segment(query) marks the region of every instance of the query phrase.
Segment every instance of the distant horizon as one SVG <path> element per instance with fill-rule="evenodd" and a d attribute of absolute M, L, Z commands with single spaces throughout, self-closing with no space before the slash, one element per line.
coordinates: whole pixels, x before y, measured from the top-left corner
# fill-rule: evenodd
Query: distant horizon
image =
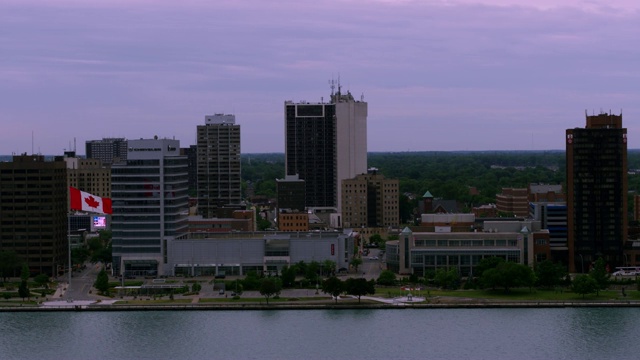
<path fill-rule="evenodd" d="M 382 154 L 386 153 L 393 154 L 408 154 L 431 153 L 531 153 L 566 152 L 566 149 L 549 149 L 547 150 L 427 150 L 405 151 L 368 151 L 367 154 Z M 284 152 L 266 152 L 258 153 L 252 152 L 254 153 L 241 153 L 241 156 L 250 155 L 284 155 Z M 34 154 L 30 154 L 26 153 L 27 156 L 38 155 L 48 157 L 63 156 L 63 154 L 42 154 L 38 153 Z M 24 154 L 0 154 L 0 158 L 4 157 L 9 158 L 13 156 L 18 156 Z M 640 148 L 628 148 L 626 152 L 640 152 Z M 85 157 L 87 154 L 76 154 L 76 156 Z"/>

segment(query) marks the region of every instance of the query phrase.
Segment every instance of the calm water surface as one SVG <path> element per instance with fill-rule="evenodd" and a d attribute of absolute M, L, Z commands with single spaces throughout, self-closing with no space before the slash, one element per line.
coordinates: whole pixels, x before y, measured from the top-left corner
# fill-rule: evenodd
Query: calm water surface
<path fill-rule="evenodd" d="M 580 359 L 640 359 L 640 309 L 593 308 L 588 309 L 448 309 L 269 311 L 200 311 L 114 312 L 0 313 L 0 359 L 290 359 Z"/>

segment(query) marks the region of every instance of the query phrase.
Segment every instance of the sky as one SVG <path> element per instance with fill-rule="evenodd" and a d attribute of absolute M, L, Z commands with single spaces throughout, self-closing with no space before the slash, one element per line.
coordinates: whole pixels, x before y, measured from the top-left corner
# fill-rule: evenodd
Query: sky
<path fill-rule="evenodd" d="M 623 126 L 628 129 L 629 148 L 640 148 L 640 1 L 529 0 L 324 0 L 320 1 L 128 0 L 4 0 L 0 2 L 0 154 L 37 153 L 52 155 L 74 148 L 83 156 L 85 141 L 107 137 L 150 138 L 154 136 L 179 139 L 182 148 L 195 143 L 196 126 L 204 123 L 204 115 L 218 113 L 234 114 L 241 127 L 241 153 L 284 152 L 284 104 L 285 100 L 317 102 L 330 98 L 329 80 L 339 80 L 343 90 L 368 103 L 368 151 L 543 150 L 564 149 L 564 129 L 585 126 L 585 114 L 623 113 Z"/>

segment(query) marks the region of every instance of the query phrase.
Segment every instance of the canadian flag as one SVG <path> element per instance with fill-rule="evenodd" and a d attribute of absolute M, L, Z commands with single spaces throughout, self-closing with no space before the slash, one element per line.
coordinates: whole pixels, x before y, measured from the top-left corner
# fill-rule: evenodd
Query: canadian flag
<path fill-rule="evenodd" d="M 104 214 L 112 214 L 112 203 L 110 198 L 104 198 L 87 193 L 73 187 L 69 187 L 70 199 L 70 206 L 71 210 L 78 210 Z"/>

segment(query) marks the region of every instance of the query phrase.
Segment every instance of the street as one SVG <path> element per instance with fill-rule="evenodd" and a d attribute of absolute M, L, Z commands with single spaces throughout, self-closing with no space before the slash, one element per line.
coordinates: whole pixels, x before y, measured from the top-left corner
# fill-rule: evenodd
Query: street
<path fill-rule="evenodd" d="M 87 268 L 78 272 L 74 272 L 72 277 L 70 286 L 67 286 L 67 289 L 64 295 L 64 299 L 69 300 L 71 299 L 76 300 L 91 300 L 96 299 L 95 294 L 90 294 L 89 292 L 94 284 L 95 280 L 103 265 L 101 264 L 95 264 L 87 263 Z M 64 282 L 68 281 L 68 274 L 62 277 L 60 279 Z"/>

